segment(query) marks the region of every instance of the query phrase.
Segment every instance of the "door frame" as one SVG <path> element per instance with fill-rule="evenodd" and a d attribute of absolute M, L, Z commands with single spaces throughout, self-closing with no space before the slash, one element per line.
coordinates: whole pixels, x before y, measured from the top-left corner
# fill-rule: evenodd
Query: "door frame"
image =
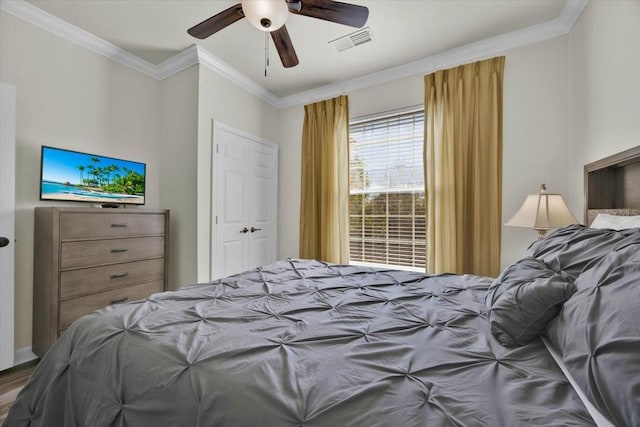
<path fill-rule="evenodd" d="M 14 366 L 15 361 L 14 344 L 14 333 L 15 265 L 15 148 L 16 90 L 15 86 L 0 82 L 0 180 L 3 184 L 0 187 L 0 235 L 7 237 L 10 241 L 9 245 L 1 249 L 2 253 L 0 257 L 0 344 L 0 371 Z M 5 185 L 10 182 L 14 185 Z"/>
<path fill-rule="evenodd" d="M 278 145 L 266 139 L 262 138 L 212 119 L 212 123 L 211 168 L 210 184 L 211 196 L 210 198 L 211 202 L 210 211 L 211 215 L 210 222 L 210 239 L 209 280 L 214 280 L 215 266 L 215 261 L 217 254 L 217 247 L 216 249 L 217 237 L 216 218 L 220 214 L 217 202 L 217 184 L 216 180 L 218 168 L 218 152 L 217 148 L 219 135 L 221 130 L 229 132 L 250 140 L 254 142 L 266 145 L 274 149 L 274 154 L 275 186 L 273 190 L 275 199 L 273 216 L 275 220 L 274 228 L 275 250 L 277 259 L 278 245 L 278 190 L 279 186 L 278 161 L 279 156 Z"/>

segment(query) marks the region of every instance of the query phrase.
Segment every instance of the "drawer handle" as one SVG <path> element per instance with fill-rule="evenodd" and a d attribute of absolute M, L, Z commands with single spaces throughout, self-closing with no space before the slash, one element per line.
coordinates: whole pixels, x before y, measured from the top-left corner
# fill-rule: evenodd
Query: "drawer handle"
<path fill-rule="evenodd" d="M 121 253 L 126 252 L 129 250 L 127 249 L 111 249 L 111 253 Z"/>
<path fill-rule="evenodd" d="M 111 224 L 111 227 L 114 228 L 121 228 L 128 227 L 128 224 L 124 223 L 114 223 L 116 224 Z"/>
<path fill-rule="evenodd" d="M 129 298 L 127 297 L 123 297 L 123 298 L 112 300 L 110 303 L 110 305 L 116 304 L 124 302 Z"/>
<path fill-rule="evenodd" d="M 114 274 L 109 277 L 112 279 L 123 278 L 128 276 L 128 272 L 124 272 L 126 273 L 116 274 Z"/>

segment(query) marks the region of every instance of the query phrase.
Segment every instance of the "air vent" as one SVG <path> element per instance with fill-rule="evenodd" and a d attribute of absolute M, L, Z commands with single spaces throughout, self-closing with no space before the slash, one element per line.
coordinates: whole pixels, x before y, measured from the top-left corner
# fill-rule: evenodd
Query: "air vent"
<path fill-rule="evenodd" d="M 370 29 L 371 28 L 367 27 L 347 35 L 331 41 L 329 43 L 335 48 L 337 52 L 341 52 L 359 45 L 372 41 L 373 37 Z"/>

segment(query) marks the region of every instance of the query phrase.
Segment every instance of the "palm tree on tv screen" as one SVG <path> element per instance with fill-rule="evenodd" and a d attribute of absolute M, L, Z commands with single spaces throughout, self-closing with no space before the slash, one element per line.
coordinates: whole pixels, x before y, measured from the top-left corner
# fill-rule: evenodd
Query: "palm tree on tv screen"
<path fill-rule="evenodd" d="M 80 165 L 76 167 L 80 172 L 80 177 L 81 177 L 80 182 L 81 186 L 84 182 L 84 178 L 83 173 L 85 169 L 85 166 L 81 165 Z"/>
<path fill-rule="evenodd" d="M 132 169 L 114 164 L 98 167 L 97 164 L 100 163 L 100 159 L 96 157 L 90 157 L 91 164 L 77 166 L 81 176 L 81 184 L 90 187 L 96 187 L 103 191 L 113 193 L 123 193 L 131 195 L 144 193 L 144 176 Z M 85 169 L 88 173 L 90 178 L 85 178 L 84 173 Z"/>

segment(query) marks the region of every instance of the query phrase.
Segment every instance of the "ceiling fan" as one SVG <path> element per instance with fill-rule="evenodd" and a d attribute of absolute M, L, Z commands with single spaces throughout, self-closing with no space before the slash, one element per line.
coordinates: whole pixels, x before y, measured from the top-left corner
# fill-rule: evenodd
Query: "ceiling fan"
<path fill-rule="evenodd" d="M 245 0 L 211 17 L 187 30 L 190 35 L 200 39 L 204 39 L 241 19 L 246 17 L 253 26 L 263 31 L 270 33 L 284 67 L 288 68 L 298 65 L 299 62 L 291 40 L 284 24 L 289 13 L 306 16 L 360 28 L 367 22 L 369 12 L 367 7 L 330 0 Z"/>

